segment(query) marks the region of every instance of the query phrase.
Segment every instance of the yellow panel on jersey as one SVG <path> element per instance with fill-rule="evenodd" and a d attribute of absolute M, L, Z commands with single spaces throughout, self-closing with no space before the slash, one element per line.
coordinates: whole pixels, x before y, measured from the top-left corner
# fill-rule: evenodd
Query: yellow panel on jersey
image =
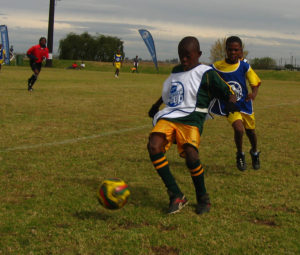
<path fill-rule="evenodd" d="M 238 63 L 234 64 L 229 64 L 224 60 L 220 60 L 222 61 L 217 61 L 213 64 L 215 68 L 216 69 L 224 73 L 228 73 L 237 71 L 237 70 L 240 66 L 240 60 Z M 249 66 L 248 70 L 245 75 L 246 77 L 246 78 L 251 86 L 259 86 L 261 82 L 260 78 L 259 78 L 250 65 Z"/>
<path fill-rule="evenodd" d="M 251 67 L 250 65 L 250 67 L 247 73 L 246 72 L 246 77 L 251 87 L 252 86 L 259 86 L 261 84 L 261 80 L 260 79 Z"/>

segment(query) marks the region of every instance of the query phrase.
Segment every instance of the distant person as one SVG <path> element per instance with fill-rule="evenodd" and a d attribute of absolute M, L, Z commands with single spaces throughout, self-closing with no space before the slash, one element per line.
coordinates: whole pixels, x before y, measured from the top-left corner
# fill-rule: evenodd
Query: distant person
<path fill-rule="evenodd" d="M 82 61 L 80 65 L 80 68 L 85 68 L 85 63 Z"/>
<path fill-rule="evenodd" d="M 247 166 L 243 149 L 243 134 L 246 133 L 251 145 L 250 153 L 252 161 L 252 167 L 256 170 L 260 168 L 260 162 L 259 157 L 260 153 L 257 149 L 257 137 L 255 131 L 255 118 L 253 108 L 253 100 L 256 98 L 261 81 L 249 64 L 243 59 L 242 42 L 240 38 L 236 36 L 231 36 L 226 41 L 226 49 L 227 57 L 223 60 L 215 62 L 212 66 L 224 80 L 231 85 L 237 97 L 237 101 L 235 105 L 239 111 L 227 114 L 225 111 L 225 103 L 221 100 L 216 100 L 211 109 L 212 112 L 219 115 L 227 116 L 227 119 L 232 126 L 234 131 L 234 138 L 237 151 L 236 154 L 236 160 L 237 168 L 242 171 L 246 170 Z M 252 93 L 248 93 L 246 81 L 248 81 L 251 87 Z"/>
<path fill-rule="evenodd" d="M 5 60 L 6 52 L 4 49 L 2 44 L 0 44 L 0 72 L 2 68 L 2 64 L 3 64 Z"/>
<path fill-rule="evenodd" d="M 123 59 L 119 49 L 118 49 L 116 54 L 114 56 L 113 61 L 113 65 L 115 68 L 115 78 L 118 78 L 119 76 L 120 69 L 122 65 Z"/>
<path fill-rule="evenodd" d="M 10 58 L 10 60 L 11 62 L 14 58 L 14 49 L 12 44 L 9 50 Z"/>
<path fill-rule="evenodd" d="M 75 62 L 74 62 L 71 67 L 74 69 L 78 69 L 78 64 Z"/>
<path fill-rule="evenodd" d="M 138 56 L 136 56 L 133 61 L 133 65 L 132 72 L 134 72 L 138 73 L 138 71 L 139 61 Z"/>
<path fill-rule="evenodd" d="M 71 66 L 70 66 L 65 69 L 71 69 L 80 70 L 81 68 L 82 67 L 78 65 L 77 62 L 73 62 Z"/>
<path fill-rule="evenodd" d="M 33 91 L 33 86 L 37 79 L 42 67 L 42 61 L 49 58 L 49 51 L 46 45 L 46 38 L 42 36 L 39 40 L 39 44 L 33 46 L 27 51 L 27 55 L 30 60 L 30 66 L 33 72 L 33 74 L 28 80 L 28 91 Z"/>
<path fill-rule="evenodd" d="M 201 214 L 209 212 L 211 204 L 205 185 L 204 178 L 204 170 L 199 158 L 198 149 L 205 119 L 208 112 L 208 107 L 211 100 L 216 97 L 229 102 L 228 105 L 233 105 L 236 100 L 234 93 L 229 85 L 221 79 L 219 75 L 210 67 L 199 63 L 199 59 L 202 53 L 200 50 L 200 45 L 197 39 L 189 36 L 182 39 L 178 46 L 178 52 L 181 64 L 173 68 L 172 72 L 163 85 L 162 97 L 154 104 L 149 112 L 149 116 L 153 118 L 153 123 L 154 127 L 150 133 L 147 148 L 153 165 L 166 187 L 170 201 L 168 211 L 169 215 L 179 211 L 187 204 L 188 200 L 178 186 L 170 170 L 169 163 L 164 153 L 171 147 L 175 137 L 179 154 L 186 159 L 186 165 L 190 172 L 195 190 L 197 202 L 196 213 Z M 157 110 L 163 102 L 166 107 L 160 111 Z"/>

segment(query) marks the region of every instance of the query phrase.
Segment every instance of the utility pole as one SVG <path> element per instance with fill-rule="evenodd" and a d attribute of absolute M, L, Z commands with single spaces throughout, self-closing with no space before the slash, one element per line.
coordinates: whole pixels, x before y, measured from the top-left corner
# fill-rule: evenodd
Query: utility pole
<path fill-rule="evenodd" d="M 53 48 L 53 42 L 54 24 L 54 16 L 55 4 L 55 0 L 50 0 L 49 14 L 48 27 L 48 31 L 47 46 L 49 50 L 49 59 L 46 60 L 46 67 L 52 67 Z"/>

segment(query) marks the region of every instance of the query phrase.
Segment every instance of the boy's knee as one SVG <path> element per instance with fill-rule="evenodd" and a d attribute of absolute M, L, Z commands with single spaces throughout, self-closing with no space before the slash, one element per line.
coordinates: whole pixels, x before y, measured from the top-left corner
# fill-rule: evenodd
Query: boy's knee
<path fill-rule="evenodd" d="M 236 120 L 238 121 L 235 121 L 232 125 L 233 128 L 236 133 L 243 134 L 245 130 L 243 123 L 241 120 Z"/>
<path fill-rule="evenodd" d="M 149 140 L 147 146 L 148 151 L 150 155 L 154 155 L 159 153 L 162 152 L 163 152 L 163 145 L 165 140 L 162 136 L 153 134 L 151 134 L 149 138 Z"/>
<path fill-rule="evenodd" d="M 183 147 L 186 157 L 186 162 L 187 166 L 192 165 L 199 160 L 199 157 L 197 149 L 193 146 L 189 144 L 185 144 Z"/>
<path fill-rule="evenodd" d="M 242 134 L 246 131 L 245 130 L 243 125 L 235 125 L 233 126 L 235 133 L 236 133 L 240 135 L 244 135 Z"/>

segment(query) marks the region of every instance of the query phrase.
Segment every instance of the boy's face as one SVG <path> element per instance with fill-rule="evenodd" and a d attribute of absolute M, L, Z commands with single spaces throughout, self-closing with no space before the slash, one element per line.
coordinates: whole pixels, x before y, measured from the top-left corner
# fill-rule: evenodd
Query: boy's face
<path fill-rule="evenodd" d="M 41 47 L 46 47 L 46 40 L 45 39 L 41 39 L 40 44 Z"/>
<path fill-rule="evenodd" d="M 196 50 L 195 47 L 191 47 L 182 47 L 179 51 L 179 55 L 180 61 L 183 67 L 184 71 L 187 71 L 193 68 L 199 64 L 199 59 L 201 55 L 201 51 Z"/>
<path fill-rule="evenodd" d="M 243 54 L 241 45 L 237 42 L 232 42 L 231 44 L 230 42 L 226 48 L 227 57 L 226 61 L 229 63 L 233 64 L 237 63 Z"/>

